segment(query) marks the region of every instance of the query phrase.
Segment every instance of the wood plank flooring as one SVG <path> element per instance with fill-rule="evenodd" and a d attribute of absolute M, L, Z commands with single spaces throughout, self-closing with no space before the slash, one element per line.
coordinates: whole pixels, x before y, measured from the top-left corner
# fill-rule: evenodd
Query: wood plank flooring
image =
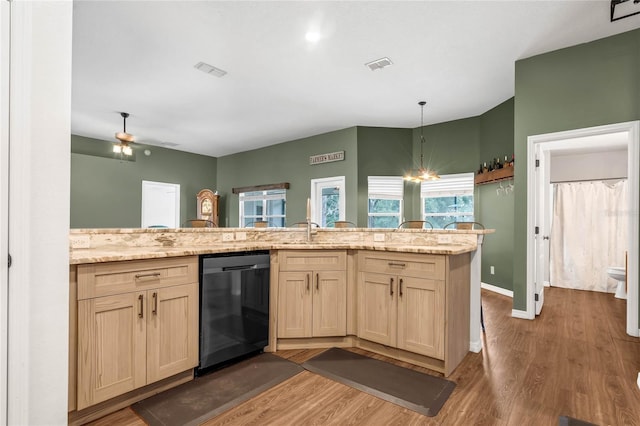
<path fill-rule="evenodd" d="M 559 415 L 565 415 L 600 425 L 640 425 L 640 390 L 635 383 L 640 368 L 640 339 L 625 335 L 626 301 L 613 298 L 612 294 L 553 288 L 547 290 L 542 314 L 534 321 L 511 318 L 512 299 L 483 290 L 482 300 L 487 332 L 483 337 L 483 350 L 480 354 L 469 353 L 449 378 L 457 383 L 456 389 L 436 417 L 427 417 L 309 372 L 304 372 L 205 423 L 206 426 L 223 425 L 513 425 L 557 425 Z M 146 424 L 128 407 L 91 424 L 95 425 L 121 425 L 142 426 Z M 323 350 L 280 350 L 277 355 L 301 363 Z M 431 374 L 437 373 L 360 350 L 351 350 Z"/>

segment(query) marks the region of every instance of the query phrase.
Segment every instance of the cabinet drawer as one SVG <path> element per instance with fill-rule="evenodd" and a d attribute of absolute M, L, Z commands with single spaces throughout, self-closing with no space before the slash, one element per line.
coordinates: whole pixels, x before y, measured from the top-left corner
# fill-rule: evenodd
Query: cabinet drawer
<path fill-rule="evenodd" d="M 279 271 L 301 271 L 346 270 L 346 251 L 342 250 L 282 250 L 278 252 Z"/>
<path fill-rule="evenodd" d="M 373 272 L 396 275 L 400 274 L 404 276 L 445 280 L 445 256 L 441 255 L 418 254 L 406 253 L 396 253 L 369 251 L 360 251 L 358 258 L 358 268 L 360 271 Z"/>
<path fill-rule="evenodd" d="M 78 265 L 77 270 L 78 294 L 78 300 L 86 299 L 135 291 L 198 282 L 198 256 L 193 256 L 142 260 Z"/>

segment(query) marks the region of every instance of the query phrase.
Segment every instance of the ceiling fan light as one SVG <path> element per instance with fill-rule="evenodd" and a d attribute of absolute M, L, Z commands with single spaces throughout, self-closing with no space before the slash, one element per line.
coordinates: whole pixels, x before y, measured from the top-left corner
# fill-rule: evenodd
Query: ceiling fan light
<path fill-rule="evenodd" d="M 116 153 L 121 153 L 122 151 L 122 146 L 119 144 L 114 144 L 113 147 L 113 152 Z"/>
<path fill-rule="evenodd" d="M 132 148 L 128 146 L 125 145 L 122 149 L 123 154 L 129 156 L 133 155 L 132 154 Z"/>

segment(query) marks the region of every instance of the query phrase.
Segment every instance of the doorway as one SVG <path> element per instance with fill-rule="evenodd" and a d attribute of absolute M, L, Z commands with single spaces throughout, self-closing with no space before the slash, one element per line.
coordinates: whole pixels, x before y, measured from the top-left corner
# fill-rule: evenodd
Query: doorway
<path fill-rule="evenodd" d="M 581 152 L 594 152 L 625 147 L 627 151 L 627 175 L 629 192 L 627 212 L 629 213 L 628 228 L 628 257 L 635 261 L 630 261 L 627 270 L 628 295 L 627 300 L 627 316 L 626 333 L 632 336 L 639 336 L 638 315 L 638 264 L 635 260 L 638 256 L 639 236 L 639 191 L 640 167 L 639 154 L 640 122 L 635 121 L 528 137 L 527 156 L 527 287 L 527 303 L 526 318 L 532 319 L 541 312 L 544 301 L 544 282 L 548 280 L 549 260 L 549 243 L 551 194 L 550 175 L 550 158 L 554 153 Z"/>
<path fill-rule="evenodd" d="M 311 220 L 316 223 L 321 227 L 334 227 L 335 221 L 344 221 L 346 211 L 345 176 L 321 178 L 311 180 L 311 207 L 312 215 Z"/>

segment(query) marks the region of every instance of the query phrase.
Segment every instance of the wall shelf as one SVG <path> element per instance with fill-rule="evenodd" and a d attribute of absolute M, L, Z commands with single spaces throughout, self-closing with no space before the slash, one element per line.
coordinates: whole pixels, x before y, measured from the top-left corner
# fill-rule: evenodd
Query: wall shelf
<path fill-rule="evenodd" d="M 514 175 L 514 167 L 504 167 L 504 168 L 486 172 L 479 174 L 475 175 L 475 184 L 478 185 L 492 183 L 508 179 L 512 179 Z"/>

